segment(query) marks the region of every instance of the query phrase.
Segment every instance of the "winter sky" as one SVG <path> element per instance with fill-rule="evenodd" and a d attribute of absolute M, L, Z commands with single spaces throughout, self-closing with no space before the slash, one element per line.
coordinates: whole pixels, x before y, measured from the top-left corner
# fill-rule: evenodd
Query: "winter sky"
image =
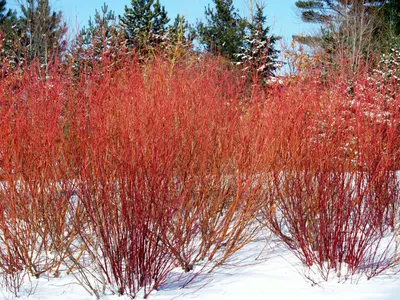
<path fill-rule="evenodd" d="M 267 24 L 272 26 L 272 33 L 282 36 L 286 43 L 290 43 L 293 34 L 306 33 L 313 30 L 311 26 L 302 22 L 297 12 L 294 4 L 296 0 L 263 0 L 264 4 L 266 5 L 265 12 L 267 16 Z M 118 16 L 123 14 L 125 5 L 130 6 L 131 0 L 50 0 L 54 9 L 63 11 L 67 23 L 71 33 L 76 32 L 87 24 L 89 17 L 94 15 L 96 9 L 99 10 L 105 1 L 109 7 L 109 9 L 114 11 Z M 173 20 L 177 14 L 183 14 L 190 23 L 195 23 L 197 19 L 204 19 L 204 8 L 209 4 L 213 5 L 212 0 L 160 0 L 160 2 L 166 9 L 171 20 Z M 234 5 L 239 11 L 242 16 L 248 16 L 248 0 L 234 0 Z M 16 3 L 22 0 L 9 0 L 11 8 Z"/>

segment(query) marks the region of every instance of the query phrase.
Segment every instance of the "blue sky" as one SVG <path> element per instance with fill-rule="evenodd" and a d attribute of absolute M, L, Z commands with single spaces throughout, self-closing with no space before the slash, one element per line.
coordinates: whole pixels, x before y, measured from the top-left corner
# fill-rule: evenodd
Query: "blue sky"
<path fill-rule="evenodd" d="M 283 37 L 286 43 L 290 43 L 292 34 L 306 33 L 314 30 L 312 26 L 303 23 L 297 13 L 294 4 L 296 0 L 263 0 L 266 5 L 265 12 L 267 16 L 267 23 L 272 26 L 272 32 Z M 67 23 L 72 32 L 76 32 L 80 28 L 86 25 L 90 16 L 93 15 L 97 8 L 99 11 L 105 0 L 50 0 L 54 9 L 63 11 Z M 170 19 L 174 19 L 177 14 L 184 14 L 187 20 L 191 23 L 195 23 L 196 19 L 200 19 L 204 17 L 204 7 L 209 4 L 213 4 L 211 0 L 160 0 L 160 3 L 166 7 Z M 114 10 L 117 15 L 123 14 L 125 5 L 130 5 L 131 0 L 106 0 L 110 10 Z M 234 5 L 240 12 L 242 16 L 248 15 L 247 0 L 234 0 Z M 17 0 L 9 0 L 8 3 L 12 6 Z"/>

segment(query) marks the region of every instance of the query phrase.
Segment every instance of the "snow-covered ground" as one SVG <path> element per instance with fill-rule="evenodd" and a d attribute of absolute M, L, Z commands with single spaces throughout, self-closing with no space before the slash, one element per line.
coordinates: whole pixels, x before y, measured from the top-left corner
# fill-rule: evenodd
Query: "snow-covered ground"
<path fill-rule="evenodd" d="M 152 293 L 148 298 L 153 300 L 186 299 L 206 300 L 273 299 L 338 299 L 342 300 L 371 299 L 400 299 L 400 275 L 393 275 L 383 274 L 368 281 L 364 278 L 359 279 L 358 285 L 350 281 L 343 282 L 333 279 L 328 282 L 320 282 L 316 285 L 305 279 L 304 274 L 304 268 L 295 256 L 282 246 L 273 242 L 266 246 L 262 240 L 250 244 L 237 253 L 223 266 L 216 269 L 210 274 L 204 272 L 195 277 L 187 287 L 180 288 L 187 278 L 193 274 L 183 274 L 178 270 L 172 273 L 168 282 L 157 291 Z M 62 273 L 59 278 L 53 278 L 49 280 L 45 278 L 26 280 L 28 282 L 22 286 L 19 299 L 64 300 L 79 300 L 94 299 L 73 278 Z M 109 294 L 101 298 L 107 300 L 124 300 L 129 298 Z M 0 299 L 14 299 L 4 289 L 0 289 Z M 136 299 L 142 299 L 139 295 Z"/>

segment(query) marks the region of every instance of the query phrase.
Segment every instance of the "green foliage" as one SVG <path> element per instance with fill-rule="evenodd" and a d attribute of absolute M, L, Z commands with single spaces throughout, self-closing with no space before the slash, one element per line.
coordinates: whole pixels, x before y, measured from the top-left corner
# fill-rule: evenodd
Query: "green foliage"
<path fill-rule="evenodd" d="M 96 10 L 95 15 L 93 20 L 89 18 L 88 27 L 84 27 L 80 33 L 79 38 L 79 42 L 86 51 L 88 48 L 92 48 L 93 56 L 97 58 L 111 47 L 116 46 L 117 39 L 116 18 L 114 11 L 110 11 L 107 4 L 105 2 L 100 11 Z"/>
<path fill-rule="evenodd" d="M 392 1 L 378 0 L 353 0 L 355 1 L 343 0 L 299 0 L 295 2 L 296 7 L 301 11 L 301 17 L 304 22 L 326 24 L 327 22 L 331 22 L 337 20 L 337 17 L 343 17 L 346 13 L 350 15 L 354 12 L 360 9 L 361 6 L 367 8 L 365 11 L 367 15 L 372 13 L 374 9 L 378 7 L 382 7 L 386 2 L 390 2 Z"/>
<path fill-rule="evenodd" d="M 315 23 L 324 23 L 332 20 L 335 10 L 335 6 L 333 3 L 336 1 L 324 0 L 312 0 L 308 1 L 296 1 L 295 6 L 301 10 L 301 17 L 304 22 Z"/>
<path fill-rule="evenodd" d="M 16 63 L 15 54 L 15 46 L 14 48 L 15 43 L 18 39 L 17 32 L 16 28 L 17 20 L 16 12 L 6 8 L 6 0 L 0 0 L 0 27 L 1 47 L 0 60 L 14 67 Z"/>
<path fill-rule="evenodd" d="M 0 25 L 4 24 L 6 20 L 7 21 L 12 15 L 14 13 L 10 10 L 7 10 L 6 7 L 6 0 L 0 0 Z"/>
<path fill-rule="evenodd" d="M 390 0 L 386 5 L 384 11 L 384 15 L 386 18 L 386 22 L 395 35 L 400 35 L 400 0 Z"/>
<path fill-rule="evenodd" d="M 322 32 L 323 40 L 325 34 L 331 35 L 337 35 L 342 30 L 344 35 L 346 35 L 344 28 L 346 26 L 364 26 L 361 30 L 369 31 L 368 26 L 373 26 L 372 30 L 373 39 L 381 43 L 388 38 L 382 38 L 382 36 L 386 36 L 388 32 L 395 32 L 396 35 L 400 34 L 400 0 L 357 0 L 353 1 L 337 0 L 298 0 L 295 4 L 301 13 L 301 17 L 304 22 L 321 24 L 324 31 Z M 296 37 L 298 41 L 304 41 L 307 45 L 311 42 L 315 44 L 316 40 L 311 37 L 311 39 L 303 37 Z M 363 18 L 363 24 L 357 24 L 357 18 Z"/>
<path fill-rule="evenodd" d="M 323 8 L 323 3 L 316 1 L 296 1 L 295 5 L 299 8 L 304 9 L 308 9 Z"/>
<path fill-rule="evenodd" d="M 129 46 L 135 49 L 140 53 L 147 53 L 161 42 L 167 30 L 167 25 L 169 21 L 165 7 L 161 6 L 159 0 L 131 0 L 131 7 L 125 6 L 125 14 L 120 18 L 121 24 L 120 24 L 125 34 L 126 41 Z"/>
<path fill-rule="evenodd" d="M 88 26 L 82 29 L 77 39 L 74 43 L 69 54 L 68 59 L 72 65 L 76 76 L 82 73 L 82 68 L 87 68 L 88 70 L 92 70 L 94 65 L 102 60 L 106 56 L 112 59 L 117 58 L 118 52 L 123 46 L 122 43 L 122 39 L 117 28 L 116 19 L 117 21 L 114 11 L 108 9 L 108 6 L 105 2 L 99 11 L 96 9 L 93 21 L 90 17 L 88 22 Z"/>
<path fill-rule="evenodd" d="M 169 42 L 173 45 L 174 45 L 179 42 L 187 43 L 191 43 L 193 41 L 194 37 L 193 29 L 191 25 L 186 21 L 185 17 L 178 14 L 175 19 L 172 25 L 168 26 L 168 36 Z"/>
<path fill-rule="evenodd" d="M 240 17 L 236 9 L 234 8 L 232 0 L 213 0 L 215 5 L 215 9 L 208 6 L 205 11 L 206 23 L 198 22 L 197 27 L 197 32 L 200 42 L 205 48 L 208 51 L 215 54 L 219 54 L 231 61 L 235 62 L 238 60 L 237 53 L 239 53 L 244 46 L 245 29 L 247 24 L 246 20 Z"/>
<path fill-rule="evenodd" d="M 188 57 L 189 55 L 194 54 L 193 49 L 193 43 L 194 35 L 192 26 L 186 21 L 185 17 L 178 14 L 175 19 L 173 23 L 168 26 L 166 34 L 163 36 L 163 40 L 160 45 L 159 50 L 161 50 L 163 55 L 167 58 L 174 62 L 178 61 L 184 57 Z"/>
<path fill-rule="evenodd" d="M 384 33 L 383 37 L 384 51 L 388 55 L 393 49 L 400 50 L 400 0 L 391 0 L 384 6 L 382 10 L 382 14 Z"/>
<path fill-rule="evenodd" d="M 266 25 L 266 17 L 263 12 L 264 11 L 264 7 L 257 4 L 255 13 L 252 19 L 253 23 L 248 23 L 248 34 L 245 38 L 245 44 L 244 51 L 238 55 L 241 61 L 239 64 L 243 64 L 244 70 L 251 78 L 256 78 L 264 83 L 273 76 L 275 71 L 279 65 L 278 58 L 279 51 L 275 48 L 276 41 L 280 39 L 280 37 L 270 34 L 270 27 Z"/>
<path fill-rule="evenodd" d="M 20 8 L 22 13 L 18 21 L 18 29 L 20 32 L 20 45 L 24 48 L 23 55 L 27 60 L 28 63 L 37 58 L 42 66 L 47 67 L 50 62 L 57 58 L 60 58 L 63 53 L 66 49 L 67 43 L 64 38 L 67 29 L 66 24 L 62 22 L 62 13 L 58 12 L 52 11 L 48 0 L 28 0 L 25 4 L 21 4 Z"/>
<path fill-rule="evenodd" d="M 398 26 L 399 12 L 399 0 L 355 0 L 351 1 L 345 0 L 300 0 L 295 3 L 301 13 L 301 17 L 304 22 L 321 24 L 321 28 L 320 35 L 316 36 L 294 37 L 297 41 L 307 44 L 318 51 L 322 50 L 329 64 L 334 63 L 340 63 L 343 59 L 348 60 L 353 65 L 353 69 L 362 64 L 362 60 L 368 65 L 372 53 L 386 52 L 391 48 L 388 44 L 388 42 Z"/>

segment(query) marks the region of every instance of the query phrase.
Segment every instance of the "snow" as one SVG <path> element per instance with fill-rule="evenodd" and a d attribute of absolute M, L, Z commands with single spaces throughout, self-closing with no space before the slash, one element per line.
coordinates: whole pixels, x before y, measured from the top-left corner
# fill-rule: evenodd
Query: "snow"
<path fill-rule="evenodd" d="M 182 273 L 179 269 L 174 270 L 170 275 L 168 282 L 150 295 L 148 299 L 158 300 L 181 299 L 212 300 L 267 299 L 338 299 L 342 300 L 373 299 L 397 299 L 400 292 L 400 275 L 383 274 L 368 281 L 365 277 L 360 278 L 357 284 L 350 280 L 338 282 L 338 279 L 332 279 L 327 282 L 318 282 L 314 283 L 306 279 L 304 275 L 307 271 L 293 254 L 276 241 L 266 244 L 264 239 L 260 239 L 248 245 L 230 258 L 226 264 L 217 268 L 211 274 L 199 266 L 195 268 L 194 273 Z M 19 299 L 48 300 L 58 299 L 63 300 L 83 300 L 96 299 L 86 292 L 73 277 L 62 272 L 58 278 L 43 278 L 26 280 L 20 291 Z M 109 300 L 124 300 L 130 298 L 113 295 L 109 292 L 100 299 Z M 13 297 L 5 292 L 5 289 L 0 287 L 0 299 L 13 299 Z M 192 280 L 186 287 L 181 288 L 188 280 Z M 136 299 L 144 299 L 140 294 Z M 193 274 L 198 274 L 194 278 Z"/>

